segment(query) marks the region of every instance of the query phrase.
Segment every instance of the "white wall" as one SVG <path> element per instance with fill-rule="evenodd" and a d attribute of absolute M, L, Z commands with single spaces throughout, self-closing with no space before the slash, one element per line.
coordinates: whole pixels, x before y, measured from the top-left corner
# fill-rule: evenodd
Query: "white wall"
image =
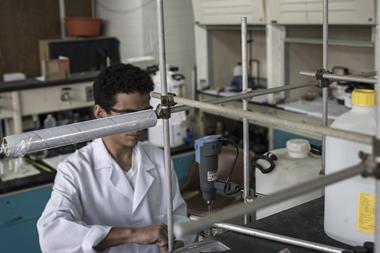
<path fill-rule="evenodd" d="M 148 5 L 154 5 L 155 1 L 149 0 L 97 0 L 97 16 L 104 20 L 105 26 L 105 36 L 116 36 L 120 41 L 120 47 L 121 59 L 123 60 L 130 57 L 142 56 L 144 53 L 143 43 L 142 14 L 142 9 Z"/>
<path fill-rule="evenodd" d="M 106 21 L 106 35 L 117 37 L 121 43 L 121 59 L 125 60 L 126 58 L 147 55 L 151 55 L 158 59 L 158 46 L 157 27 L 156 0 L 98 0 L 98 16 Z M 192 5 L 191 0 L 164 0 L 164 9 L 167 64 L 178 66 L 180 70 L 187 77 L 186 86 L 187 94 L 190 94 L 191 86 L 191 76 L 193 67 L 195 63 L 194 28 Z"/>

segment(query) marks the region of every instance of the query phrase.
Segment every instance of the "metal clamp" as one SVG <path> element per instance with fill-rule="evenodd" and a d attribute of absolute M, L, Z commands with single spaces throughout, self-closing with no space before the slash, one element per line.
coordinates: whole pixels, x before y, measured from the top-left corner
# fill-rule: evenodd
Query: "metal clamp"
<path fill-rule="evenodd" d="M 359 153 L 359 156 L 363 161 L 366 165 L 366 169 L 362 174 L 363 177 L 373 177 L 377 179 L 378 180 L 380 180 L 380 140 L 375 137 L 373 137 L 373 142 L 372 146 L 373 154 L 369 154 L 362 152 Z"/>
<path fill-rule="evenodd" d="M 323 77 L 324 74 L 331 74 L 331 72 L 325 69 L 318 69 L 316 72 L 315 76 L 317 80 L 319 80 L 321 83 L 321 88 L 324 88 L 329 87 L 330 83 L 330 80 Z"/>
<path fill-rule="evenodd" d="M 247 94 L 252 93 L 253 89 L 252 91 L 252 88 L 248 88 L 243 90 L 242 89 L 241 94 L 245 94 L 243 95 Z M 248 101 L 252 100 L 252 97 L 247 98 L 243 99 L 244 100 Z"/>
<path fill-rule="evenodd" d="M 161 99 L 161 104 L 157 106 L 156 111 L 157 117 L 163 119 L 169 119 L 171 115 L 171 110 L 169 109 L 177 104 L 174 102 L 174 98 L 175 94 L 171 93 L 169 93 L 165 96 L 161 96 L 160 101 Z"/>
<path fill-rule="evenodd" d="M 373 154 L 374 172 L 374 177 L 379 180 L 380 180 L 380 141 L 378 138 L 374 137 L 373 138 L 373 148 L 372 146 Z"/>

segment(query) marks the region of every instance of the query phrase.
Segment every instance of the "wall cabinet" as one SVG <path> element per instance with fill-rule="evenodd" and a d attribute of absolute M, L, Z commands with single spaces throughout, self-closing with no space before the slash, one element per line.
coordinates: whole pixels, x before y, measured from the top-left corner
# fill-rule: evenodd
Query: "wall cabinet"
<path fill-rule="evenodd" d="M 247 17 L 248 24 L 265 24 L 265 9 L 264 0 L 197 0 L 193 0 L 193 4 L 194 18 L 197 23 L 204 25 L 235 25 L 241 23 L 241 17 Z"/>
<path fill-rule="evenodd" d="M 289 24 L 322 24 L 323 16 L 323 0 L 272 0 L 266 1 L 267 7 L 267 13 L 268 23 Z M 364 25 L 366 24 L 371 25 L 376 23 L 375 15 L 375 0 L 329 0 L 329 24 Z"/>

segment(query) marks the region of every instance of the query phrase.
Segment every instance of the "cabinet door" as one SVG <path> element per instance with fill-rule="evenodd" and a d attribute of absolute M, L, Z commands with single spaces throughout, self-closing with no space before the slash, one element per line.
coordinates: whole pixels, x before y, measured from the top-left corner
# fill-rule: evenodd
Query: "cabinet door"
<path fill-rule="evenodd" d="M 51 186 L 46 187 L 25 192 L 11 194 L 0 198 L 0 252 L 29 252 L 27 253 L 41 252 L 38 239 L 38 234 L 36 226 L 37 221 L 41 214 L 51 194 Z"/>
<path fill-rule="evenodd" d="M 286 148 L 286 144 L 288 140 L 295 139 L 307 139 L 311 145 L 321 146 L 321 142 L 320 140 L 312 139 L 312 138 L 294 134 L 292 133 L 286 132 L 281 130 L 273 129 L 273 149 L 275 149 Z"/>
<path fill-rule="evenodd" d="M 12 253 L 23 252 L 34 253 L 41 252 L 38 239 L 38 234 L 36 226 L 37 219 L 31 220 L 0 228 L 0 252 L 8 253 Z"/>
<path fill-rule="evenodd" d="M 268 22 L 283 24 L 323 24 L 323 0 L 272 0 L 267 1 L 268 7 Z M 375 24 L 375 0 L 329 0 L 329 24 L 354 24 L 358 25 L 363 24 Z"/>
<path fill-rule="evenodd" d="M 195 21 L 201 24 L 208 25 L 232 25 L 241 23 L 241 17 L 247 17 L 249 24 L 265 24 L 265 19 L 264 0 L 193 0 L 193 9 L 194 13 Z"/>
<path fill-rule="evenodd" d="M 8 195 L 4 197 L 0 197 L 0 229 L 5 226 L 12 224 L 19 223 L 27 221 L 31 219 L 38 218 L 41 214 L 50 196 L 51 192 L 51 187 L 45 187 L 43 188 L 37 189 L 30 191 Z"/>
<path fill-rule="evenodd" d="M 375 4 L 374 0 L 329 0 L 329 24 L 335 24 L 375 24 Z M 307 24 L 323 24 L 323 0 L 307 0 Z"/>
<path fill-rule="evenodd" d="M 195 159 L 194 156 L 194 152 L 190 152 L 188 153 L 182 154 L 175 156 L 172 157 L 175 172 L 176 172 L 180 187 L 186 182 L 187 176 L 191 168 L 192 164 Z"/>
<path fill-rule="evenodd" d="M 269 23 L 290 24 L 307 24 L 306 12 L 307 14 L 307 0 L 271 0 L 267 1 L 268 21 Z"/>

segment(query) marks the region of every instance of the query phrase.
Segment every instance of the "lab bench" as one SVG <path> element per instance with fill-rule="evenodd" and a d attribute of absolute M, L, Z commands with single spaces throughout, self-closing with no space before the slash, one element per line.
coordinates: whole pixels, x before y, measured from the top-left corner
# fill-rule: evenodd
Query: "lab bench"
<path fill-rule="evenodd" d="M 327 236 L 324 232 L 323 226 L 324 212 L 324 198 L 320 198 L 281 212 L 256 221 L 247 227 L 259 230 L 295 238 L 328 245 L 345 249 L 353 249 L 352 247 L 332 239 Z M 261 253 L 276 253 L 286 248 L 293 253 L 314 253 L 319 251 L 312 250 L 259 238 L 241 234 L 235 232 L 227 231 L 215 237 L 216 239 L 222 242 L 230 248 L 232 252 L 246 253 L 250 252 Z"/>

